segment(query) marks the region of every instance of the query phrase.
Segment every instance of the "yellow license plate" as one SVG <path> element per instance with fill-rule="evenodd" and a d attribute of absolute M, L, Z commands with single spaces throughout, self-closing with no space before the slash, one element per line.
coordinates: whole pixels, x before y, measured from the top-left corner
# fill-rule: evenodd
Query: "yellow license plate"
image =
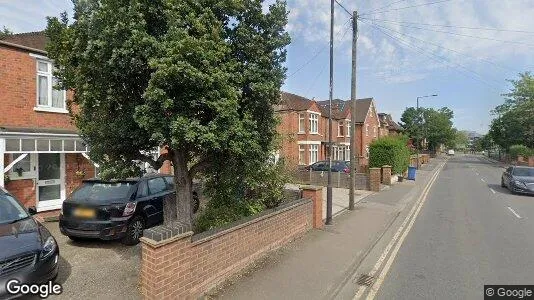
<path fill-rule="evenodd" d="M 82 218 L 94 218 L 96 214 L 95 210 L 93 209 L 82 208 L 78 208 L 74 210 L 74 216 Z"/>

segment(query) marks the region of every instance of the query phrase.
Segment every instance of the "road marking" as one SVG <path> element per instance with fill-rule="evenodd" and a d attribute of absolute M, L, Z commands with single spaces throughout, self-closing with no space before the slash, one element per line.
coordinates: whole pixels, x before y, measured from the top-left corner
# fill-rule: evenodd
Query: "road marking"
<path fill-rule="evenodd" d="M 480 175 L 479 172 L 476 172 L 476 175 L 479 176 Z"/>
<path fill-rule="evenodd" d="M 493 194 L 497 193 L 495 191 L 495 189 L 494 191 L 491 187 L 490 189 Z"/>
<path fill-rule="evenodd" d="M 508 206 L 507 208 L 518 218 L 521 219 L 521 216 L 515 212 L 512 208 Z"/>
<path fill-rule="evenodd" d="M 368 275 L 374 277 L 380 268 L 382 264 L 397 241 L 398 239 L 398 242 L 382 271 L 375 282 L 370 287 L 370 291 L 366 299 L 373 299 L 380 287 L 399 249 L 408 233 L 413 225 L 418 214 L 426 199 L 426 197 L 439 174 L 445 163 L 442 163 L 438 170 L 431 178 L 423 190 L 423 192 L 420 196 L 399 228 L 385 249 L 371 271 Z M 353 299 L 360 299 L 368 288 L 365 286 L 361 286 L 357 292 Z M 408 224 L 405 231 L 405 227 Z M 403 230 L 404 232 L 401 237 Z"/>
<path fill-rule="evenodd" d="M 481 180 L 482 182 L 486 182 L 482 177 Z"/>

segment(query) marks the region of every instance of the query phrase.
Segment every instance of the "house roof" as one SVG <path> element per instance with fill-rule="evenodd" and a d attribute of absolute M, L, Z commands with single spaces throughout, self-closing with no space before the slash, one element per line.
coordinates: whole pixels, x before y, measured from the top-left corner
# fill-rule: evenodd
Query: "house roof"
<path fill-rule="evenodd" d="M 378 113 L 379 118 L 381 122 L 384 122 L 387 126 L 389 130 L 400 131 L 404 130 L 403 129 L 399 124 L 395 122 L 390 114 L 382 113 Z"/>
<path fill-rule="evenodd" d="M 29 50 L 33 51 L 37 50 L 37 52 L 46 53 L 45 48 L 47 41 L 48 43 L 48 38 L 43 30 L 38 32 L 31 32 L 9 35 L 0 40 L 0 44 L 23 49 L 25 50 Z"/>
<path fill-rule="evenodd" d="M 350 111 L 350 100 L 333 99 L 332 104 L 332 117 L 335 119 L 346 119 Z M 362 99 L 356 99 L 356 111 L 354 115 L 356 123 L 364 123 L 368 112 L 370 108 L 374 98 L 364 98 Z M 322 113 L 327 117 L 329 116 L 328 107 L 329 109 L 329 100 L 317 102 L 323 111 Z"/>
<path fill-rule="evenodd" d="M 276 112 L 277 111 L 291 110 L 296 111 L 304 111 L 309 109 L 313 105 L 314 101 L 301 96 L 290 93 L 285 92 L 281 92 L 281 100 L 280 104 L 275 107 Z"/>

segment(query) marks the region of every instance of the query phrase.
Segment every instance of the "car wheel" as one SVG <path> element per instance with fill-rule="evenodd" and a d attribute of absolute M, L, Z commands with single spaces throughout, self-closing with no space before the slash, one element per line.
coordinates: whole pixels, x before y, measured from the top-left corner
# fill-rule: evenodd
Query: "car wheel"
<path fill-rule="evenodd" d="M 126 245 L 134 245 L 138 243 L 139 243 L 139 239 L 143 236 L 143 231 L 145 227 L 145 223 L 143 218 L 140 216 L 134 216 L 130 221 L 127 228 L 126 232 L 126 236 L 121 240 L 122 243 Z"/>
<path fill-rule="evenodd" d="M 501 187 L 505 188 L 506 187 L 504 181 L 503 177 L 502 179 L 501 177 Z"/>
<path fill-rule="evenodd" d="M 191 206 L 192 212 L 195 213 L 198 211 L 200 204 L 200 202 L 198 194 L 194 193 L 193 194 Z"/>

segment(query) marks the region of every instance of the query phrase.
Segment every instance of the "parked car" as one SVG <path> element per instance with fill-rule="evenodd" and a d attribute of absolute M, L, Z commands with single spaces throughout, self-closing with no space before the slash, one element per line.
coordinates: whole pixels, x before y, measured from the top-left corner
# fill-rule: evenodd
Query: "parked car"
<path fill-rule="evenodd" d="M 530 194 L 534 195 L 534 167 L 516 166 L 512 166 L 508 168 L 503 173 L 501 179 L 501 186 L 509 189 L 513 193 L 519 193 Z"/>
<path fill-rule="evenodd" d="M 59 249 L 56 240 L 44 226 L 33 218 L 31 215 L 36 213 L 35 208 L 25 209 L 23 205 L 12 195 L 0 186 L 0 300 L 5 297 L 9 298 L 14 295 L 7 295 L 6 285 L 9 280 L 15 279 L 19 280 L 22 284 L 44 283 L 55 279 L 58 273 L 58 267 Z"/>
<path fill-rule="evenodd" d="M 138 243 L 144 229 L 161 224 L 163 220 L 163 204 L 165 197 L 175 197 L 175 188 L 173 176 L 156 174 L 145 177 L 122 180 L 105 181 L 98 179 L 84 180 L 81 186 L 76 189 L 63 203 L 59 224 L 61 232 L 73 240 L 84 238 L 95 238 L 105 240 L 120 239 L 122 243 L 129 245 Z M 192 208 L 194 213 L 199 209 L 199 194 L 195 189 L 193 193 Z"/>
<path fill-rule="evenodd" d="M 332 172 L 339 172 L 350 173 L 350 162 L 346 161 L 338 160 L 333 160 L 332 163 Z M 309 171 L 309 170 L 314 171 L 328 171 L 329 162 L 326 160 L 324 161 L 319 161 L 306 167 L 305 169 Z"/>
<path fill-rule="evenodd" d="M 448 150 L 448 155 L 450 156 L 454 156 L 455 155 L 455 151 L 453 149 L 449 149 L 451 150 Z"/>

